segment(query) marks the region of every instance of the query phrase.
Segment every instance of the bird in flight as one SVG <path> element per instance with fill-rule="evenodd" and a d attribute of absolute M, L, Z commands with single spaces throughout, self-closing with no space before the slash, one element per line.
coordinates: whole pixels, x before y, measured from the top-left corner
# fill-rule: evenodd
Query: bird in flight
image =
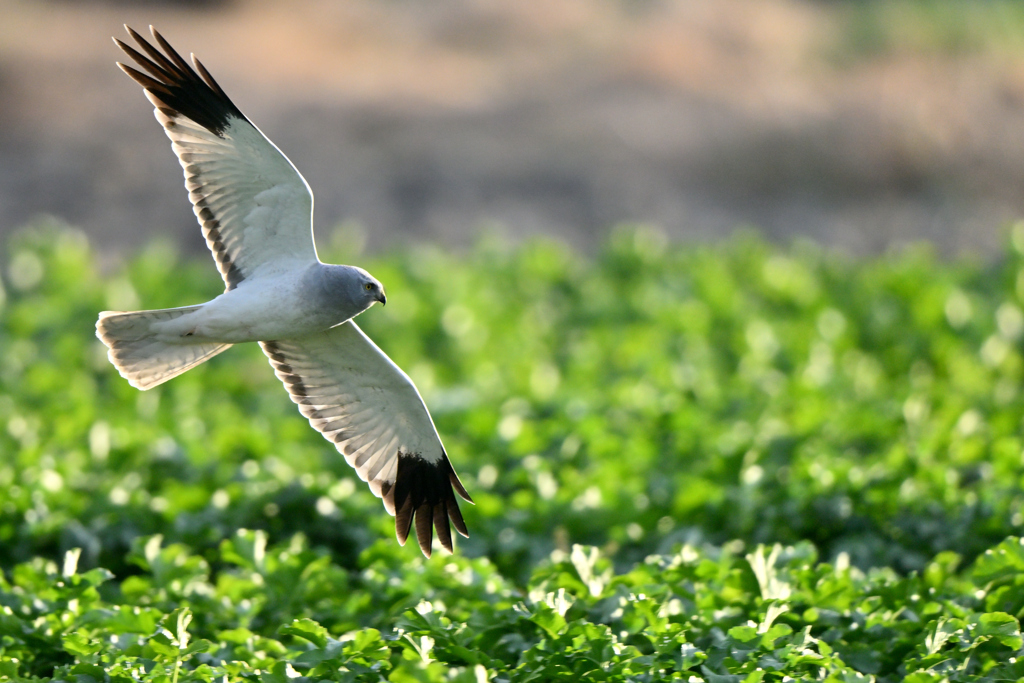
<path fill-rule="evenodd" d="M 160 310 L 100 313 L 96 328 L 114 366 L 136 388 L 146 390 L 169 380 L 240 342 L 258 342 L 302 415 L 338 449 L 396 520 L 396 537 L 403 546 L 414 524 L 420 550 L 430 557 L 434 528 L 443 547 L 452 552 L 450 522 L 461 535 L 469 536 L 454 493 L 473 502 L 452 467 L 428 411 L 412 380 L 351 320 L 377 302 L 386 304 L 385 287 L 361 267 L 323 264 L 317 256 L 312 233 L 313 196 L 305 180 L 279 149 L 240 112 L 194 54 L 190 66 L 153 27 L 149 27 L 159 50 L 126 25 L 139 50 L 115 38 L 115 42 L 142 70 L 118 62 L 120 68 L 143 87 L 183 169 L 188 196 L 227 289 L 205 304 Z"/>

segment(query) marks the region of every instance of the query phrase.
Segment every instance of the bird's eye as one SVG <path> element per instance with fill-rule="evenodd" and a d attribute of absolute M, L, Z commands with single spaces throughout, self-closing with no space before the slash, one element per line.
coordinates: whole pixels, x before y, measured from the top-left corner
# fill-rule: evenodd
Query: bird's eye
<path fill-rule="evenodd" d="M 373 288 L 373 287 L 372 283 L 368 283 L 364 286 L 367 291 L 371 291 Z"/>

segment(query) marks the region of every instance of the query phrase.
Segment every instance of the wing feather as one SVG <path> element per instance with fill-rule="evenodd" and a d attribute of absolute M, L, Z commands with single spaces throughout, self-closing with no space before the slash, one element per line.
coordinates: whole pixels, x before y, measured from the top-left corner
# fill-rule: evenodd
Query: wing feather
<path fill-rule="evenodd" d="M 282 269 L 299 267 L 317 260 L 312 234 L 312 195 L 306 182 L 282 152 L 241 113 L 201 63 L 193 57 L 194 68 L 151 26 L 151 31 L 159 50 L 131 28 L 125 27 L 141 51 L 115 38 L 115 42 L 143 71 L 119 63 L 120 68 L 144 88 L 184 170 L 185 182 L 194 211 L 228 290 L 237 286 L 242 280 Z"/>
<path fill-rule="evenodd" d="M 415 523 L 417 541 L 424 555 L 430 556 L 434 528 L 444 549 L 453 550 L 450 522 L 462 536 L 469 536 L 454 493 L 458 492 L 465 500 L 472 502 L 453 469 L 426 408 L 412 381 L 351 320 L 326 331 L 298 339 L 260 342 L 280 380 L 311 425 L 333 443 L 375 495 L 381 497 L 388 512 L 396 517 L 396 536 L 403 545 Z"/>

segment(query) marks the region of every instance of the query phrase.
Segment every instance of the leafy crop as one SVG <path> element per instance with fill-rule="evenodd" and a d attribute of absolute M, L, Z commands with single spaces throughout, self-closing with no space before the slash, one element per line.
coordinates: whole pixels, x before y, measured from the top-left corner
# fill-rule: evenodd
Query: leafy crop
<path fill-rule="evenodd" d="M 394 542 L 392 520 L 331 448 L 297 413 L 254 344 L 235 349 L 151 392 L 139 393 L 117 376 L 91 332 L 98 310 L 168 307 L 215 297 L 220 286 L 207 260 L 185 260 L 156 244 L 113 272 L 101 273 L 85 239 L 74 230 L 39 223 L 8 244 L 0 307 L 0 677 L 78 680 L 498 680 L 781 680 L 782 676 L 842 680 L 997 680 L 1024 677 L 1019 619 L 1024 615 L 1024 465 L 1021 416 L 1024 412 L 1024 228 L 1017 228 L 1005 255 L 995 263 L 943 262 L 922 249 L 857 260 L 801 243 L 784 251 L 745 235 L 715 246 L 672 246 L 643 228 L 617 231 L 602 251 L 586 259 L 548 241 L 510 248 L 488 239 L 461 256 L 420 247 L 359 260 L 388 287 L 389 305 L 361 315 L 360 324 L 418 382 L 462 480 L 478 502 L 464 511 L 472 534 L 452 557 L 439 552 L 428 562 Z M 353 261 L 341 247 L 331 260 Z"/>
<path fill-rule="evenodd" d="M 134 557 L 146 572 L 124 581 L 117 600 L 105 600 L 98 589 L 112 575 L 98 568 L 79 575 L 71 552 L 60 572 L 54 563 L 40 560 L 15 567 L 5 592 L 4 643 L 0 672 L 10 676 L 53 671 L 63 678 L 210 681 L 224 677 L 277 682 L 299 677 L 308 680 L 479 680 L 483 676 L 520 680 L 653 680 L 689 674 L 713 681 L 778 679 L 780 675 L 861 680 L 909 673 L 915 681 L 970 680 L 983 673 L 996 680 L 1024 677 L 1018 619 L 1003 610 L 1024 609 L 1024 545 L 1006 540 L 961 577 L 949 576 L 941 558 L 922 575 L 902 579 L 888 569 L 863 573 L 846 565 L 820 564 L 811 545 L 758 547 L 744 557 L 731 548 L 701 551 L 687 545 L 671 556 L 655 556 L 621 575 L 595 549 L 576 546 L 537 569 L 524 590 L 517 590 L 485 559 L 452 558 L 425 562 L 378 542 L 361 558 L 359 572 L 346 572 L 296 538 L 286 546 L 266 549 L 263 533 L 243 532 L 223 542 L 215 558 L 222 566 L 214 580 L 208 563 L 179 546 L 163 547 L 159 535 L 142 542 Z M 979 597 L 976 585 L 995 587 Z"/>

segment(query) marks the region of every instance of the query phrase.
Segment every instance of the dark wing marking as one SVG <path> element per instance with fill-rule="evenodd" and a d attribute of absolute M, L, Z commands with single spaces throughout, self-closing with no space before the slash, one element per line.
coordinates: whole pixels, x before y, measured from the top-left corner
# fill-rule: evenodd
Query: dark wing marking
<path fill-rule="evenodd" d="M 151 75 L 146 75 L 129 66 L 119 64 L 120 68 L 149 91 L 157 95 L 168 108 L 190 119 L 222 138 L 232 119 L 247 120 L 199 61 L 194 59 L 200 77 L 155 29 L 151 29 L 154 38 L 162 49 L 163 54 L 131 28 L 126 27 L 129 34 L 149 57 L 143 55 L 119 39 L 114 38 L 115 43 L 140 66 Z"/>

